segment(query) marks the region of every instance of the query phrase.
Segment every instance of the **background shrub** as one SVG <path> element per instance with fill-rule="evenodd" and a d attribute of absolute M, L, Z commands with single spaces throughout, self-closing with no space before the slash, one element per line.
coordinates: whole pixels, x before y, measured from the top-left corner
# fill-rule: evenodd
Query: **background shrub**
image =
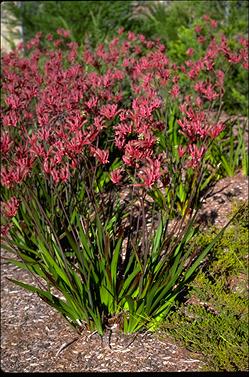
<path fill-rule="evenodd" d="M 207 362 L 204 370 L 215 371 L 248 371 L 248 365 L 248 292 L 248 207 L 234 220 L 233 225 L 228 228 L 207 259 L 205 263 L 193 282 L 189 286 L 190 290 L 184 304 L 180 305 L 176 312 L 172 312 L 165 321 L 162 328 L 169 334 L 180 341 L 191 350 L 200 352 L 204 355 Z M 208 243 L 212 235 L 212 231 L 209 231 L 198 237 L 198 245 Z M 213 232 L 218 232 L 214 228 Z"/>
<path fill-rule="evenodd" d="M 82 44 L 86 38 L 93 45 L 105 39 L 107 35 L 113 35 L 114 30 L 116 30 L 120 27 L 124 27 L 128 29 L 138 28 L 141 23 L 139 20 L 135 22 L 131 20 L 132 11 L 133 5 L 133 1 L 32 1 L 28 2 L 24 1 L 17 5 L 13 2 L 9 2 L 5 5 L 9 12 L 17 18 L 18 22 L 22 24 L 23 28 L 23 36 L 25 41 L 31 39 L 37 32 L 50 33 L 54 34 L 58 28 L 64 28 L 70 30 L 72 35 L 72 39 Z"/>

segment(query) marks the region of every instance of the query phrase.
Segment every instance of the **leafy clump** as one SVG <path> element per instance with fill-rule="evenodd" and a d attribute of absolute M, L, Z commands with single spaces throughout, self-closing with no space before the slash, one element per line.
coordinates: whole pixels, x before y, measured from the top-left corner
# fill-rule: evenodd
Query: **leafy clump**
<path fill-rule="evenodd" d="M 191 351 L 199 351 L 204 355 L 207 363 L 203 369 L 215 371 L 243 371 L 248 369 L 248 295 L 247 276 L 248 254 L 247 244 L 248 240 L 248 224 L 245 220 L 248 211 L 244 210 L 240 217 L 235 219 L 214 248 L 209 258 L 208 267 L 204 266 L 194 281 L 190 285 L 190 289 L 187 301 L 179 306 L 178 311 L 171 314 L 163 324 L 163 329 L 185 344 Z M 210 231 L 198 238 L 201 243 L 209 242 Z"/>

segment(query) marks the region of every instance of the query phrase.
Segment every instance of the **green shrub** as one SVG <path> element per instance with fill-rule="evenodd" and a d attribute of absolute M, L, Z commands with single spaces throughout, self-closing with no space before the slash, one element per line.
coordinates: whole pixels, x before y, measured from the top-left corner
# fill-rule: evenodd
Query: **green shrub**
<path fill-rule="evenodd" d="M 247 268 L 248 262 L 248 218 L 245 222 L 245 218 L 248 214 L 246 209 L 241 214 L 225 232 L 223 236 L 216 245 L 201 271 L 190 285 L 186 303 L 180 305 L 176 312 L 172 312 L 165 322 L 162 328 L 176 339 L 180 341 L 191 350 L 201 352 L 207 361 L 204 369 L 215 371 L 243 371 L 248 370 L 248 337 L 249 333 L 248 326 L 248 272 Z M 205 245 L 213 237 L 211 231 L 198 237 L 198 244 Z"/>

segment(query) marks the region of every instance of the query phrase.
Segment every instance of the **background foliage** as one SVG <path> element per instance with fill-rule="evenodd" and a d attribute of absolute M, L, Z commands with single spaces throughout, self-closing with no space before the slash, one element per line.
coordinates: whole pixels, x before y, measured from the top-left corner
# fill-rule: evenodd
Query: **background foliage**
<path fill-rule="evenodd" d="M 179 340 L 191 350 L 200 352 L 204 355 L 207 362 L 205 369 L 211 371 L 244 371 L 248 370 L 248 285 L 247 281 L 248 267 L 248 206 L 226 231 L 211 253 L 191 286 L 185 303 L 180 305 L 176 312 L 172 312 L 163 324 L 162 329 Z M 208 243 L 213 232 L 218 231 L 214 229 L 207 232 L 199 237 L 198 244 Z"/>

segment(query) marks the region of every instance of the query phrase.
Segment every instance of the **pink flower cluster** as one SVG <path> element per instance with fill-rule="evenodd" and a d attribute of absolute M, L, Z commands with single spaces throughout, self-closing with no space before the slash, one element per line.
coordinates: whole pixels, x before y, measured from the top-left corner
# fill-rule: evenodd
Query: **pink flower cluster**
<path fill-rule="evenodd" d="M 1 227 L 1 232 L 0 232 L 2 236 L 7 236 L 12 225 L 10 221 L 13 217 L 17 214 L 20 203 L 20 201 L 14 196 L 13 196 L 6 202 L 1 202 Z M 3 218 L 7 219 L 7 223 L 3 224 L 5 223 L 2 221 Z"/>
<path fill-rule="evenodd" d="M 1 173 L 1 184 L 10 189 L 27 178 L 35 166 L 39 165 L 46 177 L 51 176 L 55 184 L 67 181 L 75 169 L 81 167 L 83 155 L 99 164 L 108 164 L 110 160 L 108 140 L 114 135 L 114 144 L 123 154 L 124 165 L 135 167 L 146 164 L 147 159 L 152 157 L 156 139 L 152 131 L 158 128 L 158 122 L 153 118 L 153 113 L 162 106 L 162 101 L 158 94 L 157 85 L 165 83 L 165 78 L 169 69 L 169 61 L 163 53 L 163 47 L 159 42 L 146 40 L 145 36 L 129 33 L 127 40 L 123 38 L 114 38 L 107 47 L 101 44 L 93 51 L 85 48 L 83 55 L 79 55 L 77 43 L 67 43 L 69 32 L 59 29 L 60 43 L 56 42 L 56 50 L 52 36 L 48 36 L 47 40 L 51 41 L 51 47 L 45 50 L 40 47 L 40 32 L 27 46 L 30 51 L 29 57 L 22 57 L 21 47 L 2 57 L 4 105 L 1 110 L 4 129 L 1 139 L 1 147 L 3 167 Z M 125 90 L 129 93 L 130 99 L 127 105 L 123 105 Z M 117 182 L 117 177 L 112 179 Z"/>
<path fill-rule="evenodd" d="M 10 218 L 14 217 L 17 213 L 19 206 L 19 200 L 15 197 L 11 197 L 7 202 L 2 204 L 3 214 L 5 216 Z"/>
<path fill-rule="evenodd" d="M 126 39 L 122 31 L 108 45 L 100 44 L 95 51 L 85 47 L 82 55 L 76 42 L 68 42 L 69 32 L 59 28 L 58 33 L 59 39 L 54 41 L 52 36 L 47 36 L 47 40 L 50 45 L 46 49 L 40 45 L 42 34 L 38 33 L 27 45 L 29 56 L 23 56 L 21 44 L 16 50 L 2 56 L 2 83 L 3 105 L 1 109 L 3 131 L 1 137 L 1 153 L 2 157 L 1 184 L 7 188 L 12 188 L 21 183 L 37 170 L 56 184 L 68 182 L 76 169 L 82 169 L 86 158 L 94 165 L 106 165 L 106 170 L 116 156 L 120 156 L 122 167 L 109 173 L 113 184 L 118 184 L 132 176 L 132 182 L 136 185 L 150 188 L 159 181 L 166 168 L 164 159 L 158 155 L 162 152 L 158 146 L 158 133 L 168 128 L 163 116 L 166 103 L 181 103 L 180 110 L 183 116 L 178 122 L 187 142 L 187 148 L 180 147 L 180 156 L 188 159 L 188 167 L 196 168 L 202 159 L 205 152 L 205 145 L 199 145 L 208 138 L 216 138 L 223 129 L 222 123 L 212 124 L 206 111 L 211 102 L 217 101 L 223 96 L 224 73 L 217 61 L 217 57 L 221 56 L 230 64 L 241 64 L 248 69 L 248 41 L 241 38 L 239 51 L 232 51 L 225 37 L 218 41 L 212 39 L 203 58 L 194 61 L 194 50 L 188 50 L 188 58 L 192 58 L 179 67 L 171 63 L 165 53 L 165 47 L 158 41 L 149 41 L 142 35 L 129 32 Z M 191 95 L 185 95 L 182 77 L 191 81 Z M 6 215 L 15 213 L 16 202 L 12 202 L 7 207 Z M 196 29 L 197 34 L 201 37 L 201 28 Z M 212 22 L 212 28 L 217 26 Z"/>

